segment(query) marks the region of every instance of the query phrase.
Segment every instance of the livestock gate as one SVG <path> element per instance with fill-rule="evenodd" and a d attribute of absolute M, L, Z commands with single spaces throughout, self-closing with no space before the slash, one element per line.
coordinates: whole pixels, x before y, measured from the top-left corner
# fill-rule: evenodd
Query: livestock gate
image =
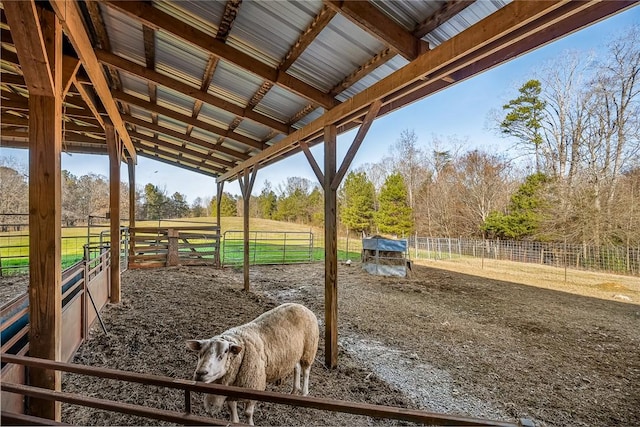
<path fill-rule="evenodd" d="M 220 229 L 218 225 L 183 225 L 185 226 L 149 227 L 130 227 L 130 247 L 129 268 L 145 268 L 181 265 L 219 265 Z"/>
<path fill-rule="evenodd" d="M 323 248 L 314 248 L 314 237 L 312 232 L 296 232 L 284 231 L 280 232 L 270 231 L 249 231 L 249 264 L 254 265 L 309 263 L 316 259 L 316 250 L 319 254 L 318 259 L 322 256 Z M 222 265 L 238 266 L 243 264 L 244 258 L 244 231 L 226 231 L 224 235 L 222 257 Z"/>

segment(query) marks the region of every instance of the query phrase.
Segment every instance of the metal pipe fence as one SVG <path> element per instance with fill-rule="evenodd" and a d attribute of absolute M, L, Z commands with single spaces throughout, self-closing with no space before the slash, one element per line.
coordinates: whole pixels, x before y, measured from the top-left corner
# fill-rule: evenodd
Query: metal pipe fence
<path fill-rule="evenodd" d="M 410 254 L 413 259 L 450 260 L 468 257 L 540 264 L 556 267 L 595 271 L 636 276 L 640 275 L 640 247 L 620 246 L 597 246 L 582 244 L 554 243 L 544 242 L 454 238 L 414 237 L 409 238 Z"/>

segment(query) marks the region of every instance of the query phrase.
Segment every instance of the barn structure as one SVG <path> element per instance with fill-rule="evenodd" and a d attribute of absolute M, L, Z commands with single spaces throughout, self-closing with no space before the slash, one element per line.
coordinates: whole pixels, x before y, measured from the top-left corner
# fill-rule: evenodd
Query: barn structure
<path fill-rule="evenodd" d="M 147 157 L 216 178 L 218 195 L 227 181 L 239 180 L 244 200 L 244 235 L 250 228 L 247 205 L 258 170 L 295 153 L 304 152 L 325 193 L 325 362 L 330 368 L 337 365 L 337 265 L 336 192 L 373 120 L 540 46 L 635 5 L 635 0 L 564 0 L 495 0 L 257 1 L 253 0 L 201 1 L 154 0 L 150 1 L 3 0 L 1 15 L 1 146 L 29 148 L 29 228 L 30 232 L 29 355 L 56 361 L 61 360 L 61 188 L 60 153 L 106 153 L 110 163 L 112 236 L 119 234 L 119 181 L 121 164 L 127 164 L 131 189 L 135 186 L 136 156 Z M 30 369 L 31 383 L 59 391 L 60 376 L 49 369 Z M 355 128 L 359 130 L 341 163 L 336 156 L 336 135 Z M 54 420 L 61 415 L 52 402 L 33 399 L 31 412 Z M 113 303 L 120 301 L 120 266 L 112 261 L 110 298 Z M 324 143 L 322 168 L 308 148 Z M 245 239 L 244 289 L 249 289 L 248 246 Z M 128 212 L 132 228 L 136 212 Z"/>

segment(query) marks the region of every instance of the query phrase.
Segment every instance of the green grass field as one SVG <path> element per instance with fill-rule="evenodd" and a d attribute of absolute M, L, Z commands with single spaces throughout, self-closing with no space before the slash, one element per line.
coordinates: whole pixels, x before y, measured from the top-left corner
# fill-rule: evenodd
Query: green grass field
<path fill-rule="evenodd" d="M 250 230 L 254 237 L 250 244 L 250 263 L 255 264 L 265 264 L 319 261 L 324 258 L 324 229 L 306 225 L 252 218 L 250 222 Z M 28 231 L 12 231 L 10 232 L 0 232 L 0 268 L 5 275 L 26 272 L 28 266 L 29 248 L 29 238 Z M 91 225 L 90 230 L 85 226 L 62 228 L 62 257 L 63 269 L 82 259 L 83 255 L 83 247 L 89 239 L 91 244 L 99 244 L 103 232 L 103 239 L 108 240 L 108 224 Z M 225 254 L 231 254 L 224 260 L 227 265 L 236 265 L 242 262 L 242 246 L 238 247 L 238 240 L 243 228 L 243 217 L 222 217 L 221 222 L 221 259 L 225 246 L 225 237 L 231 247 L 227 246 Z M 215 225 L 215 218 L 203 217 L 199 218 L 172 219 L 157 221 L 136 221 L 136 227 L 183 227 L 203 225 Z M 346 237 L 338 237 L 338 260 L 359 259 L 361 248 L 361 240 L 352 238 L 347 242 Z M 308 233 L 313 233 L 313 249 L 310 251 L 308 242 L 300 242 L 301 249 L 294 248 L 297 244 L 290 239 L 308 240 Z M 285 230 L 288 234 L 287 248 L 283 250 L 286 238 L 278 237 Z M 195 239 L 190 243 L 205 243 Z M 206 251 L 208 248 L 199 248 L 195 250 Z M 129 225 L 123 221 L 122 226 Z M 86 238 L 90 231 L 90 237 Z"/>

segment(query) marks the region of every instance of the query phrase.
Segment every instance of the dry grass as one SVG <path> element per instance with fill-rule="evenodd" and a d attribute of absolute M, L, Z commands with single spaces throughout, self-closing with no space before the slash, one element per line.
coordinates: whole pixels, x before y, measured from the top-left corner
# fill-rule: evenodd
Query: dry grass
<path fill-rule="evenodd" d="M 635 277 L 596 272 L 557 268 L 544 265 L 530 264 L 487 259 L 483 263 L 481 259 L 466 258 L 454 260 L 414 260 L 418 264 L 496 280 L 500 280 L 564 292 L 580 295 L 640 304 L 640 277 Z"/>

